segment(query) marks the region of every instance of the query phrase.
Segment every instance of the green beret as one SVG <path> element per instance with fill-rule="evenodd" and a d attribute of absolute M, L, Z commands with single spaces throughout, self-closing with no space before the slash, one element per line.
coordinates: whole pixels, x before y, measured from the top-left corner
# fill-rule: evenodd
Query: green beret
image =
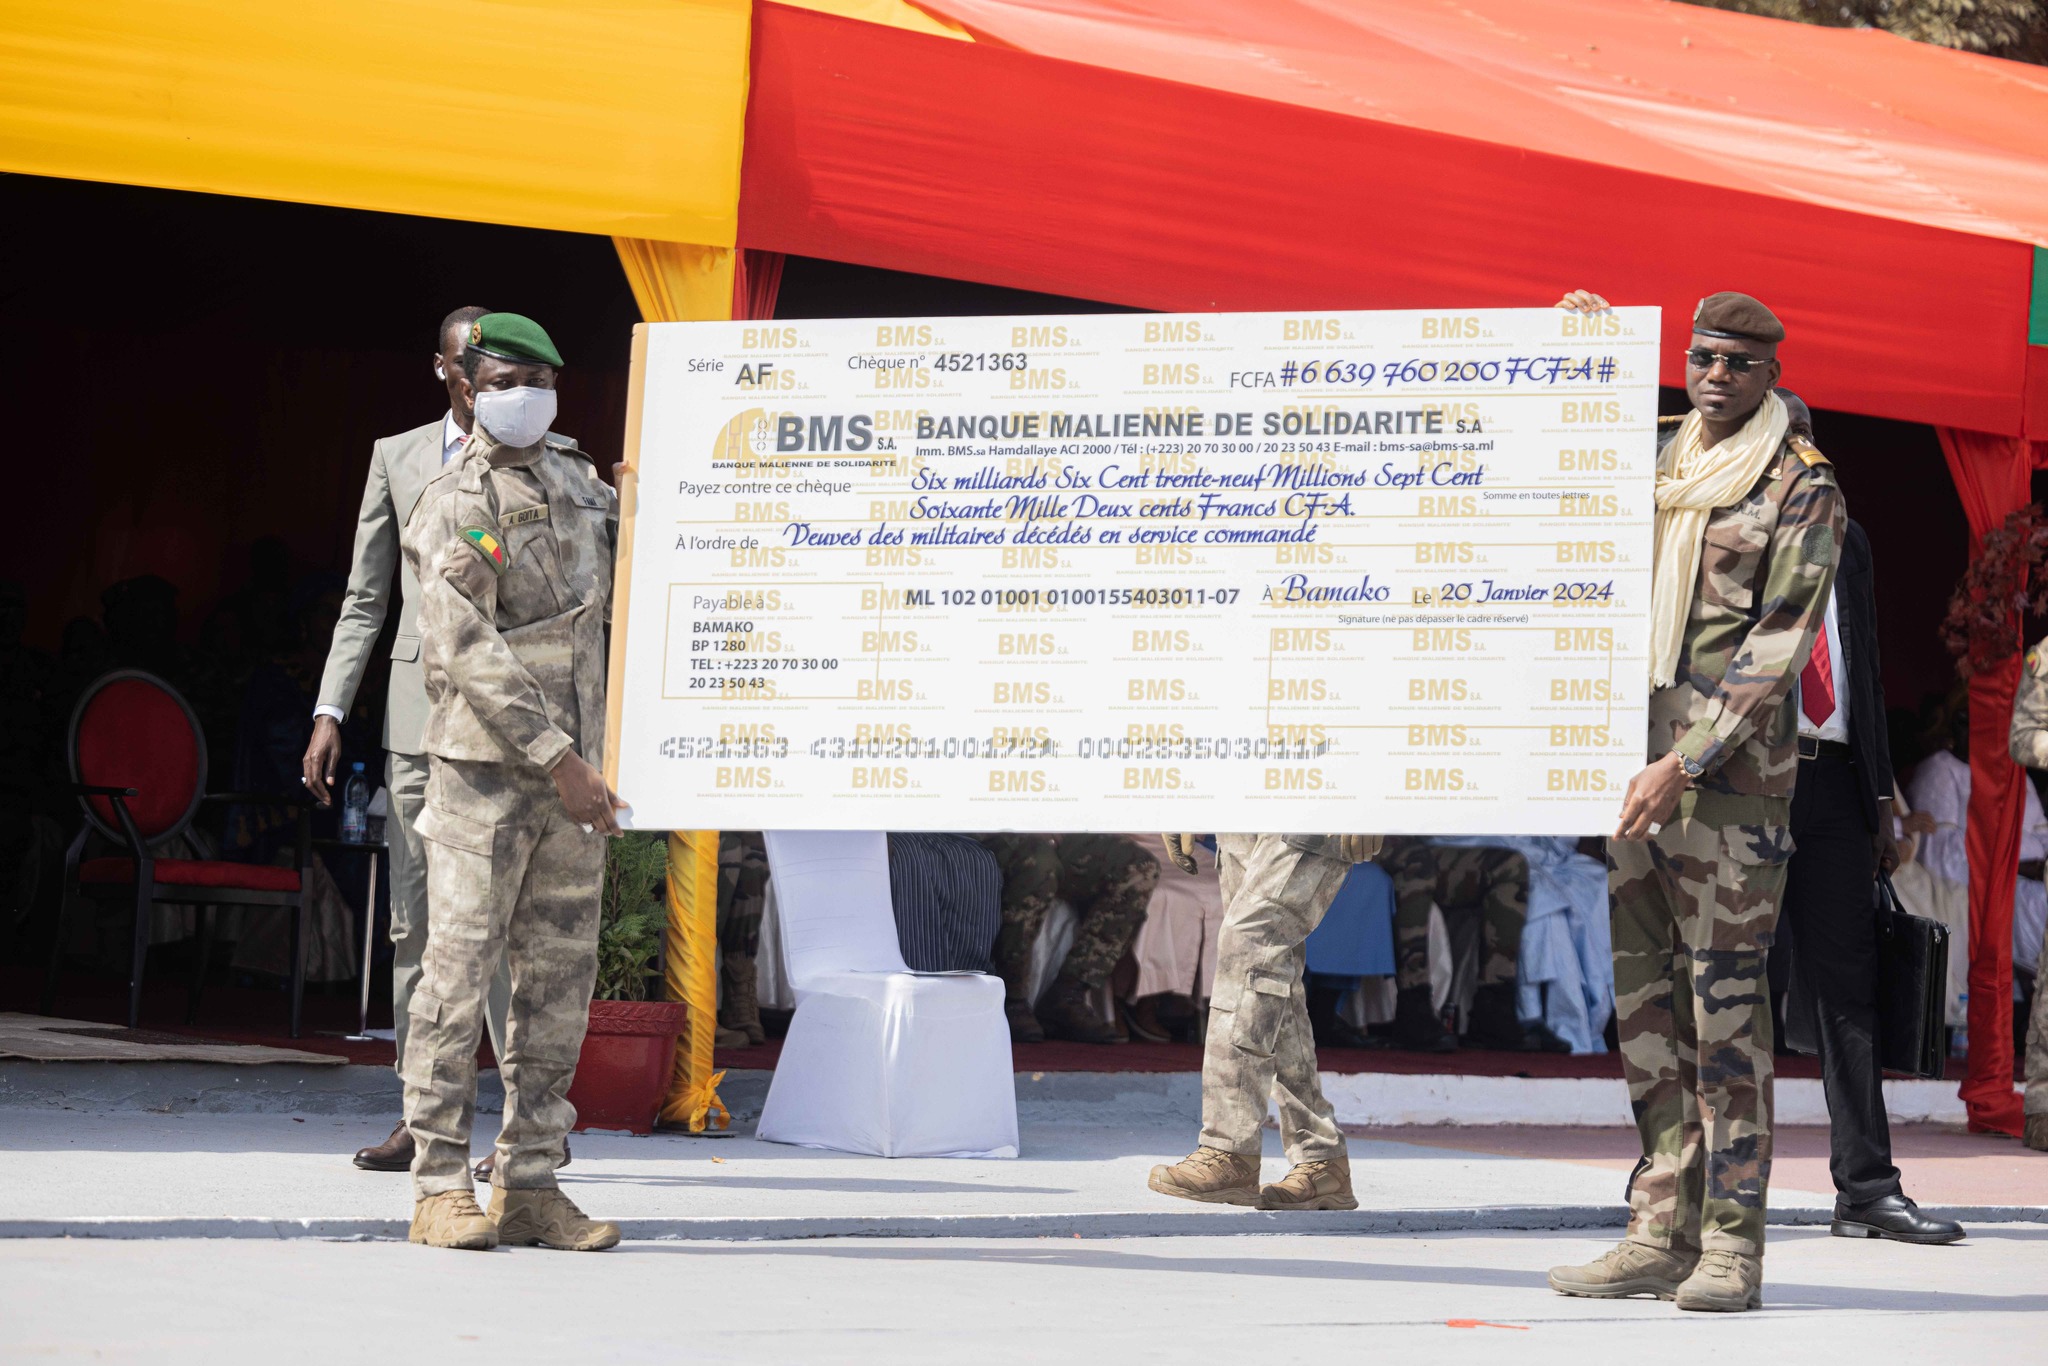
<path fill-rule="evenodd" d="M 468 349 L 504 360 L 522 363 L 538 363 L 558 367 L 563 365 L 562 358 L 544 329 L 530 318 L 512 313 L 498 312 L 486 314 L 471 324 L 468 337 Z"/>
<path fill-rule="evenodd" d="M 1693 333 L 1724 339 L 1749 340 L 1775 344 L 1784 340 L 1786 334 L 1782 323 L 1770 309 L 1753 297 L 1737 292 L 1720 292 L 1699 300 L 1693 318 Z"/>

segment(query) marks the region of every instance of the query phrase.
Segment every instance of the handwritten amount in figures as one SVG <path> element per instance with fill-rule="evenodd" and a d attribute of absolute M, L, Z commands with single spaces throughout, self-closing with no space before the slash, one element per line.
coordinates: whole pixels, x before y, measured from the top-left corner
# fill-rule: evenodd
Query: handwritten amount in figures
<path fill-rule="evenodd" d="M 1404 384 L 1469 383 L 1529 383 L 1550 385 L 1575 382 L 1612 383 L 1619 371 L 1618 361 L 1612 355 L 1601 357 L 1536 356 L 1512 357 L 1505 360 L 1459 360 L 1411 359 L 1379 365 L 1374 362 L 1337 359 L 1284 362 L 1277 372 L 1278 387 L 1326 385 L 1370 386 L 1376 382 L 1388 389 Z M 1232 378 L 1233 387 L 1270 387 L 1271 372 L 1236 372 Z M 1264 385 L 1256 378 L 1262 373 L 1270 375 Z"/>

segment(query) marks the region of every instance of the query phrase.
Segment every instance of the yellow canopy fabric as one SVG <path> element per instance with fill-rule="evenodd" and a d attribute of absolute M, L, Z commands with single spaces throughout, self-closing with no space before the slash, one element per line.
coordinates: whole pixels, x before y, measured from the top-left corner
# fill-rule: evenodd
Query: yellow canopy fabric
<path fill-rule="evenodd" d="M 642 317 L 648 321 L 721 320 L 731 318 L 736 255 L 735 249 L 619 237 L 613 242 Z"/>
<path fill-rule="evenodd" d="M 532 0 L 351 0 L 344 5 L 255 0 L 10 0 L 0 12 L 0 170 L 725 247 L 735 241 L 751 8 L 749 0 L 614 0 L 585 4 Z"/>

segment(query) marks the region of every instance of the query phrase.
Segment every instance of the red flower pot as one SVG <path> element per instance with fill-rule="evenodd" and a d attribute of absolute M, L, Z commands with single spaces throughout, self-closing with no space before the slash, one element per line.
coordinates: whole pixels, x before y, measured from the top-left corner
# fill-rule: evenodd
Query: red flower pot
<path fill-rule="evenodd" d="M 568 1099 L 577 1112 L 575 1130 L 627 1130 L 636 1134 L 650 1134 L 671 1075 L 674 1050 L 686 1017 L 685 1003 L 592 1000 L 588 1025 Z"/>

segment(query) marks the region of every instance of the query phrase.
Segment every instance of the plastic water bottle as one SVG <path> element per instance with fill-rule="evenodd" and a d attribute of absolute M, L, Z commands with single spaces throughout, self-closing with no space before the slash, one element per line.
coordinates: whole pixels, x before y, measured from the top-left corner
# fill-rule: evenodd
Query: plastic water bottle
<path fill-rule="evenodd" d="M 341 818 L 340 836 L 343 841 L 361 843 L 367 839 L 368 817 L 367 811 L 371 793 L 362 762 L 354 762 L 352 773 L 345 786 Z"/>

